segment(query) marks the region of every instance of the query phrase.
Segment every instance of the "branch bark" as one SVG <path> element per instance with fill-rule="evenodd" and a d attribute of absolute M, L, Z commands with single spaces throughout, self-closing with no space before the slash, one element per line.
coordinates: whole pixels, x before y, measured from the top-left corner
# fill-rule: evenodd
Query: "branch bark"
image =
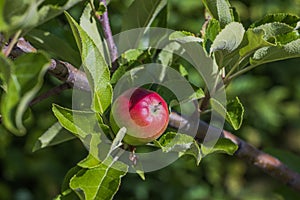
<path fill-rule="evenodd" d="M 289 168 L 283 163 L 276 158 L 264 152 L 259 150 L 250 144 L 234 135 L 226 130 L 222 130 L 221 137 L 227 138 L 229 139 L 238 145 L 238 150 L 233 154 L 237 157 L 242 159 L 259 168 L 271 176 L 277 179 L 283 183 L 288 185 L 296 190 L 300 191 L 300 174 L 294 171 Z M 70 64 L 68 63 L 52 59 L 51 64 L 48 70 L 50 73 L 60 80 L 78 88 L 85 91 L 90 91 L 90 90 L 87 78 L 84 72 L 80 71 Z M 173 112 L 170 115 L 170 120 L 169 124 L 171 127 L 178 128 L 183 125 L 188 125 L 183 123 L 189 123 L 185 118 Z M 18 56 L 22 52 L 29 52 L 28 50 L 29 48 L 31 52 L 36 50 L 28 43 L 22 40 L 17 43 L 17 47 L 12 52 L 13 56 Z M 203 139 L 206 134 L 208 129 L 216 129 L 215 127 L 209 126 L 204 120 L 199 122 L 197 137 L 199 140 Z M 74 85 L 75 81 L 77 83 Z"/>
<path fill-rule="evenodd" d="M 106 11 L 101 15 L 96 15 L 97 18 L 101 24 L 104 35 L 104 37 L 106 40 L 110 54 L 111 61 L 112 65 L 112 71 L 115 71 L 117 67 L 118 67 L 116 62 L 118 57 L 118 54 L 116 45 L 114 41 L 110 25 L 109 20 L 107 9 L 107 5 L 106 0 L 100 0 L 100 3 L 104 3 L 102 4 L 106 7 Z"/>

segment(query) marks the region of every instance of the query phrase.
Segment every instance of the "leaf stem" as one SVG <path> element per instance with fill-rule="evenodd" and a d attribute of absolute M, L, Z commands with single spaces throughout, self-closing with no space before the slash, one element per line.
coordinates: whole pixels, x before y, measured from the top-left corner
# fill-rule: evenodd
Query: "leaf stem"
<path fill-rule="evenodd" d="M 227 81 L 229 81 L 233 79 L 233 78 L 237 78 L 236 77 L 241 75 L 251 70 L 261 64 L 257 64 L 255 65 L 250 65 L 239 71 L 232 75 L 228 77 Z"/>

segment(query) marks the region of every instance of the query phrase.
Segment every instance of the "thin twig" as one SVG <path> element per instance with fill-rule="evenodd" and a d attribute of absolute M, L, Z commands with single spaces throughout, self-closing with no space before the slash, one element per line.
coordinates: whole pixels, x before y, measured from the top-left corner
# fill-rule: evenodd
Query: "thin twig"
<path fill-rule="evenodd" d="M 62 83 L 62 84 L 55 87 L 42 94 L 39 96 L 38 96 L 31 101 L 29 105 L 31 106 L 48 98 L 59 94 L 63 91 L 69 89 L 73 87 L 68 83 L 64 82 L 66 83 Z"/>
<path fill-rule="evenodd" d="M 18 41 L 19 38 L 22 31 L 20 30 L 18 30 L 15 34 L 11 41 L 9 43 L 3 51 L 3 53 L 5 56 L 6 57 L 9 55 L 15 45 Z"/>
<path fill-rule="evenodd" d="M 118 57 L 118 51 L 115 43 L 113 37 L 110 25 L 107 9 L 107 5 L 106 0 L 100 0 L 100 4 L 101 2 L 106 8 L 105 12 L 101 15 L 96 15 L 97 18 L 101 24 L 103 31 L 104 35 L 104 39 L 105 37 L 109 49 L 112 66 L 112 71 L 115 71 L 117 67 L 118 67 L 116 62 Z"/>
<path fill-rule="evenodd" d="M 284 164 L 276 158 L 259 150 L 231 133 L 222 129 L 222 133 L 221 137 L 227 138 L 229 139 L 238 145 L 238 150 L 234 153 L 235 156 L 245 160 L 251 164 L 256 166 L 271 176 L 277 179 L 295 189 L 300 191 L 300 175 L 290 169 Z M 83 72 L 78 70 L 70 64 L 65 62 L 53 60 L 53 64 L 48 70 L 57 78 L 73 85 L 75 80 L 78 84 L 73 86 L 80 86 L 79 88 L 86 91 L 90 91 L 88 83 L 87 78 Z M 170 120 L 169 124 L 171 127 L 178 128 L 182 126 L 189 127 L 184 125 L 184 123 L 190 123 L 185 118 L 173 112 L 170 115 Z M 206 122 L 200 121 L 199 123 L 197 137 L 195 138 L 203 139 L 206 134 L 208 129 L 214 129 L 214 127 L 208 125 Z M 20 52 L 20 49 L 16 50 Z"/>

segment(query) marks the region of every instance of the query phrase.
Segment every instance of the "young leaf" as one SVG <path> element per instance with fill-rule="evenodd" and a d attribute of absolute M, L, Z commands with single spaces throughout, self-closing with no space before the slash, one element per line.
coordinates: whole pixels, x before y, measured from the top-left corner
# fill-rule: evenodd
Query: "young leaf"
<path fill-rule="evenodd" d="M 298 39 L 282 46 L 277 46 L 265 47 L 258 50 L 255 53 L 251 59 L 250 62 L 252 65 L 260 65 L 265 63 L 277 61 L 286 59 L 300 57 L 300 39 Z"/>
<path fill-rule="evenodd" d="M 104 46 L 97 27 L 97 23 L 95 18 L 96 17 L 92 16 L 92 9 L 90 4 L 87 4 L 80 18 L 80 27 L 82 27 L 82 28 L 93 41 L 95 45 L 96 45 L 102 56 L 103 58 L 104 56 Z M 92 0 L 91 2 L 93 2 Z"/>
<path fill-rule="evenodd" d="M 102 163 L 98 166 L 91 169 L 83 169 L 79 171 L 76 175 L 71 178 L 70 183 L 70 187 L 78 194 L 81 190 L 84 194 L 84 199 L 88 200 L 101 199 L 105 200 L 112 199 L 115 194 L 119 188 L 122 177 L 126 174 L 128 170 L 128 166 L 121 162 L 113 160 L 110 156 L 105 163 Z"/>
<path fill-rule="evenodd" d="M 230 4 L 228 0 L 204 0 L 202 1 L 206 8 L 210 13 L 213 17 L 219 21 L 222 28 L 223 28 L 229 23 L 234 21 L 233 11 L 232 10 Z"/>
<path fill-rule="evenodd" d="M 75 138 L 74 136 L 67 132 L 63 132 L 63 127 L 57 122 L 51 126 L 44 134 L 39 137 L 37 142 L 35 144 L 33 151 L 36 151 L 43 148 L 61 143 Z"/>
<path fill-rule="evenodd" d="M 236 99 L 228 102 L 226 108 L 227 106 L 227 109 L 217 100 L 213 98 L 210 99 L 210 102 L 213 110 L 214 110 L 218 113 L 223 117 L 225 117 L 226 121 L 236 130 L 238 130 L 240 127 L 242 123 L 244 111 L 244 109 L 241 103 L 238 98 L 237 96 Z"/>
<path fill-rule="evenodd" d="M 226 138 L 219 138 L 219 139 L 215 145 L 214 144 L 213 148 L 207 148 L 206 146 L 202 145 L 201 144 L 201 149 L 203 154 L 206 155 L 213 153 L 225 153 L 231 155 L 233 155 L 238 148 L 238 145 L 234 143 L 230 140 Z"/>
<path fill-rule="evenodd" d="M 237 48 L 241 43 L 243 39 L 245 31 L 243 25 L 237 22 L 233 22 L 229 24 L 216 36 L 216 37 L 211 47 L 211 53 L 217 51 L 221 50 L 224 51 L 231 52 Z"/>
<path fill-rule="evenodd" d="M 93 41 L 88 35 L 77 23 L 67 12 L 65 14 L 68 20 L 72 29 L 76 42 L 81 54 L 82 64 L 88 79 L 90 85 L 92 89 L 92 95 L 93 99 L 92 108 L 95 112 L 99 112 L 101 114 L 110 106 L 112 99 L 112 87 L 110 83 L 110 75 L 108 67 L 105 60 Z"/>
<path fill-rule="evenodd" d="M 247 41 L 247 44 L 240 49 L 239 53 L 241 57 L 252 54 L 253 53 L 258 49 L 262 47 L 270 46 L 274 46 L 275 45 L 269 42 L 264 39 L 264 31 L 261 29 L 248 29 L 246 32 L 245 36 Z"/>
<path fill-rule="evenodd" d="M 169 40 L 173 41 L 177 41 L 181 43 L 196 42 L 201 42 L 204 40 L 201 38 L 197 37 L 193 34 L 185 31 L 176 31 L 172 33 L 169 36 Z"/>
<path fill-rule="evenodd" d="M 253 23 L 250 27 L 252 28 L 257 27 L 264 24 L 276 22 L 280 22 L 291 26 L 294 27 L 296 27 L 297 24 L 300 20 L 300 18 L 298 16 L 287 13 L 276 13 L 274 14 L 269 14 L 264 17 L 261 19 Z"/>
<path fill-rule="evenodd" d="M 231 125 L 235 130 L 237 130 L 241 127 L 243 119 L 244 112 L 244 108 L 240 101 L 238 97 L 235 98 L 237 99 L 232 100 L 227 103 L 227 108 L 226 119 Z"/>
<path fill-rule="evenodd" d="M 290 32 L 293 32 L 294 30 L 294 28 L 286 24 L 278 22 L 272 22 L 274 23 L 270 23 L 264 24 L 255 28 L 254 27 L 254 31 L 260 29 L 264 31 L 264 39 L 268 41 L 269 40 L 272 38 L 275 39 L 279 35 L 284 35 Z"/>
<path fill-rule="evenodd" d="M 123 21 L 122 26 L 122 31 L 128 30 L 136 28 L 150 27 L 152 23 L 154 20 L 167 4 L 167 0 L 150 0 L 152 1 L 146 0 L 135 0 L 128 8 L 126 13 L 123 17 Z"/>
<path fill-rule="evenodd" d="M 154 141 L 154 142 L 156 146 L 161 148 L 163 152 L 178 152 L 178 156 L 180 157 L 183 155 L 192 155 L 196 160 L 198 165 L 200 163 L 201 157 L 200 148 L 198 144 L 194 139 L 194 138 L 188 135 L 172 132 L 168 132 L 163 135 L 159 140 Z"/>
<path fill-rule="evenodd" d="M 37 53 L 30 53 L 21 56 L 16 59 L 14 63 L 9 62 L 2 58 L 0 62 L 5 62 L 0 66 L 1 72 L 6 71 L 5 74 L 7 85 L 7 89 L 6 93 L 2 96 L 1 105 L 1 113 L 3 118 L 2 120 L 7 129 L 13 133 L 17 135 L 23 135 L 27 132 L 23 124 L 23 116 L 30 102 L 34 97 L 41 87 L 43 83 L 43 78 L 46 71 L 50 63 L 48 57 L 44 54 L 39 52 Z M 1 67 L 8 67 L 9 64 L 9 70 L 5 69 L 5 70 Z M 10 71 L 10 75 L 8 78 L 8 71 Z"/>
<path fill-rule="evenodd" d="M 211 52 L 210 51 L 211 46 L 216 37 L 219 33 L 221 30 L 220 24 L 218 20 L 214 19 L 211 19 L 209 22 L 205 31 L 203 46 L 205 47 L 207 53 Z"/>

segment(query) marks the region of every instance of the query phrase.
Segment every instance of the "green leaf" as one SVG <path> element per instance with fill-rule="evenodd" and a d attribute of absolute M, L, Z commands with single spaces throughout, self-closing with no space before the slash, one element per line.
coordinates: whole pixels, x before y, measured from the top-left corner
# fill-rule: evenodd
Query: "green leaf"
<path fill-rule="evenodd" d="M 218 20 L 214 19 L 211 19 L 209 22 L 205 31 L 203 46 L 205 47 L 207 53 L 211 52 L 210 51 L 211 46 L 213 42 L 221 30 L 220 24 Z"/>
<path fill-rule="evenodd" d="M 81 54 L 82 64 L 88 79 L 90 85 L 92 89 L 92 95 L 93 101 L 92 106 L 92 110 L 101 114 L 110 106 L 112 99 L 112 87 L 110 83 L 110 73 L 107 65 L 105 60 L 102 55 L 93 41 L 88 35 L 77 23 L 68 13 L 65 13 L 73 32 L 76 42 Z"/>
<path fill-rule="evenodd" d="M 219 139 L 215 145 L 214 144 L 213 148 L 209 148 L 203 145 L 201 145 L 201 149 L 203 154 L 206 155 L 214 153 L 225 153 L 231 155 L 233 155 L 238 148 L 238 145 L 234 143 L 230 140 L 226 138 L 219 138 Z"/>
<path fill-rule="evenodd" d="M 235 130 L 237 130 L 241 127 L 243 119 L 244 112 L 244 108 L 240 101 L 238 97 L 235 98 L 237 99 L 232 100 L 227 103 L 227 108 L 226 119 L 231 125 Z"/>
<path fill-rule="evenodd" d="M 233 11 L 230 7 L 231 7 L 229 1 L 227 0 L 204 0 L 202 1 L 206 8 L 210 13 L 213 17 L 219 21 L 222 28 L 224 27 L 231 22 L 235 21 L 234 20 Z"/>
<path fill-rule="evenodd" d="M 126 59 L 127 62 L 133 61 L 137 60 L 139 56 L 143 54 L 144 51 L 140 49 L 130 49 L 128 50 L 122 54 L 122 58 Z"/>
<path fill-rule="evenodd" d="M 13 63 L 2 54 L 0 54 L 0 80 L 2 80 L 2 84 L 1 86 L 6 92 L 7 90 L 7 84 L 8 84 L 10 79 L 11 69 L 13 65 Z"/>
<path fill-rule="evenodd" d="M 128 170 L 128 166 L 121 162 L 113 160 L 110 156 L 105 162 L 94 168 L 90 169 L 83 169 L 79 171 L 76 175 L 71 178 L 70 182 L 70 186 L 76 193 L 80 195 L 80 190 L 84 195 L 84 199 L 88 200 L 101 199 L 101 200 L 112 199 L 115 194 L 119 188 L 122 177 L 126 174 Z"/>
<path fill-rule="evenodd" d="M 240 127 L 242 123 L 244 111 L 244 109 L 241 103 L 238 98 L 237 96 L 235 100 L 233 100 L 229 101 L 226 106 L 227 108 L 227 109 L 217 100 L 213 98 L 210 99 L 210 102 L 213 110 L 214 110 L 218 113 L 223 117 L 225 117 L 226 121 L 236 130 L 238 130 Z"/>
<path fill-rule="evenodd" d="M 160 52 L 158 56 L 158 60 L 160 61 L 163 66 L 169 66 L 171 65 L 173 61 L 174 53 L 182 48 L 180 44 L 177 42 L 171 42 L 163 48 L 161 52 Z"/>
<path fill-rule="evenodd" d="M 189 32 L 183 31 L 176 31 L 174 32 L 169 35 L 169 40 L 173 41 L 177 41 L 181 43 L 196 42 L 201 42 L 204 40 L 201 38 L 197 37 L 193 34 Z"/>
<path fill-rule="evenodd" d="M 95 18 L 96 17 L 92 16 L 92 9 L 90 4 L 87 4 L 80 18 L 80 26 L 87 34 L 93 41 L 95 45 L 96 45 L 102 56 L 103 58 L 104 56 L 104 46 L 97 27 L 97 23 Z M 91 1 L 92 3 L 94 2 L 92 1 Z"/>
<path fill-rule="evenodd" d="M 300 57 L 300 39 L 296 39 L 298 40 L 293 41 L 282 46 L 277 46 L 265 47 L 260 49 L 256 51 L 250 61 L 251 65 L 260 65 L 266 63 L 282 60 L 291 58 L 295 58 Z"/>
<path fill-rule="evenodd" d="M 76 51 L 64 40 L 60 38 L 49 32 L 46 32 L 42 30 L 34 29 L 27 34 L 25 38 L 36 48 L 41 49 L 46 51 L 53 56 L 59 59 L 69 62 L 74 65 L 76 66 L 80 66 L 81 62 L 80 58 L 80 54 Z M 65 51 L 60 51 L 63 49 Z"/>
<path fill-rule="evenodd" d="M 261 19 L 253 23 L 250 27 L 252 28 L 257 27 L 264 24 L 275 22 L 280 22 L 289 25 L 293 27 L 296 27 L 297 24 L 300 20 L 300 18 L 297 16 L 292 14 L 286 13 L 277 13 L 273 14 L 269 14 L 264 17 Z"/>
<path fill-rule="evenodd" d="M 1 0 L 3 1 L 0 1 L 0 31 L 7 30 L 8 26 L 6 23 L 6 22 L 4 18 L 4 12 L 5 0 Z"/>
<path fill-rule="evenodd" d="M 269 41 L 272 39 L 276 41 L 276 37 L 280 35 L 284 35 L 290 32 L 293 32 L 294 30 L 294 28 L 286 24 L 278 22 L 272 22 L 274 23 L 269 23 L 261 25 L 255 28 L 254 27 L 254 31 L 260 29 L 264 31 L 264 39 L 268 41 Z"/>
<path fill-rule="evenodd" d="M 78 163 L 77 165 L 82 168 L 87 169 L 91 169 L 96 167 L 100 165 L 101 163 L 101 162 L 98 158 L 94 157 L 90 152 L 88 155 L 88 156 Z"/>
<path fill-rule="evenodd" d="M 246 42 L 247 44 L 240 49 L 239 53 L 241 57 L 252 54 L 253 53 L 258 49 L 262 47 L 271 46 L 275 45 L 269 42 L 264 39 L 264 31 L 261 29 L 248 29 L 245 35 L 247 42 Z"/>
<path fill-rule="evenodd" d="M 159 138 L 160 139 L 153 142 L 156 146 L 161 148 L 163 152 L 167 153 L 170 152 L 178 152 L 178 156 L 180 157 L 184 155 L 191 155 L 196 158 L 197 164 L 199 164 L 202 156 L 201 155 L 200 148 L 198 144 L 194 139 L 194 138 L 188 135 L 172 132 L 168 132 L 163 135 L 163 136 Z"/>
<path fill-rule="evenodd" d="M 17 30 L 21 29 L 24 30 L 28 30 L 41 24 L 55 17 L 71 7 L 82 0 L 68 0 L 63 6 L 59 6 L 50 4 L 43 4 L 43 1 L 21 0 L 8 0 L 6 1 L 2 1 L 3 5 L 1 7 L 1 11 L 3 11 L 3 19 L 0 18 L 0 23 L 7 24 L 7 26 L 0 26 L 0 30 L 11 34 Z"/>
<path fill-rule="evenodd" d="M 50 63 L 48 57 L 44 54 L 39 52 L 37 53 L 30 53 L 23 55 L 19 57 L 13 63 L 6 61 L 3 57 L 0 61 L 2 62 L 0 68 L 0 72 L 6 71 L 4 76 L 6 80 L 7 88 L 6 93 L 2 97 L 0 110 L 1 108 L 2 119 L 3 123 L 9 131 L 17 135 L 23 135 L 27 132 L 23 124 L 23 116 L 30 102 L 34 97 L 41 87 L 43 83 L 43 78 L 46 71 Z M 2 69 L 2 67 L 9 67 L 10 70 L 6 69 Z"/>
<path fill-rule="evenodd" d="M 122 31 L 133 29 L 135 28 L 150 27 L 154 20 L 167 4 L 167 0 L 150 0 L 152 1 L 146 0 L 136 0 L 130 5 L 122 19 L 124 19 L 122 25 Z"/>
<path fill-rule="evenodd" d="M 53 104 L 52 110 L 62 127 L 63 127 L 72 133 L 77 137 L 81 139 L 84 139 L 88 134 L 92 134 L 93 133 L 98 134 L 98 138 L 100 133 L 96 132 L 95 127 L 96 126 L 98 122 L 97 121 L 96 114 L 92 112 L 80 111 L 73 110 L 65 108 L 55 104 Z"/>
<path fill-rule="evenodd" d="M 216 37 L 211 47 L 211 53 L 213 52 L 222 50 L 223 51 L 231 52 L 237 48 L 241 43 L 243 39 L 245 31 L 243 25 L 237 22 L 233 22 L 229 24 L 216 36 Z"/>
<path fill-rule="evenodd" d="M 57 122 L 51 126 L 44 134 L 39 137 L 37 142 L 35 144 L 33 151 L 36 151 L 43 148 L 50 146 L 56 145 L 69 140 L 74 139 L 74 136 L 67 132 L 64 132 L 62 131 L 63 127 Z"/>

